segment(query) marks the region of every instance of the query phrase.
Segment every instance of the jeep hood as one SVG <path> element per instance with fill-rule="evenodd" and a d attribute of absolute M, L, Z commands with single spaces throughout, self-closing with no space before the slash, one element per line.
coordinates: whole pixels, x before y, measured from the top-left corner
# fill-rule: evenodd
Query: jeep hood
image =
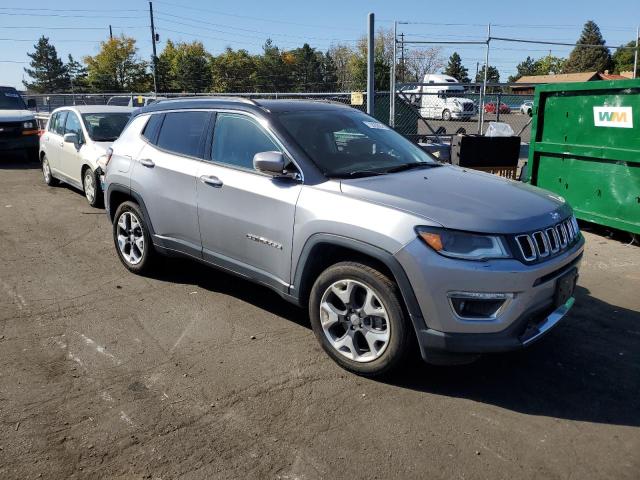
<path fill-rule="evenodd" d="M 13 122 L 33 120 L 35 119 L 34 115 L 31 111 L 27 110 L 9 110 L 11 109 L 4 110 L 0 109 L 0 122 Z"/>
<path fill-rule="evenodd" d="M 551 225 L 570 214 L 571 209 L 562 198 L 552 193 L 524 183 L 512 181 L 487 173 L 447 165 L 436 168 L 413 170 L 405 172 L 341 181 L 341 190 L 345 195 L 387 206 L 419 216 L 448 228 L 475 232 L 504 234 L 525 232 Z"/>

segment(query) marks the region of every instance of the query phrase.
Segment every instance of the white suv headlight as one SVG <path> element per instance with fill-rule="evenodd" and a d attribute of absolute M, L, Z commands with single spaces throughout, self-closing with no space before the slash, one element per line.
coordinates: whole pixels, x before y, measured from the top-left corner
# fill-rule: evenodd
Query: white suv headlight
<path fill-rule="evenodd" d="M 416 231 L 421 239 L 430 247 L 438 253 L 448 257 L 471 260 L 484 260 L 492 258 L 511 258 L 509 251 L 502 237 L 493 235 L 478 234 L 451 230 L 428 227 L 416 227 Z"/>

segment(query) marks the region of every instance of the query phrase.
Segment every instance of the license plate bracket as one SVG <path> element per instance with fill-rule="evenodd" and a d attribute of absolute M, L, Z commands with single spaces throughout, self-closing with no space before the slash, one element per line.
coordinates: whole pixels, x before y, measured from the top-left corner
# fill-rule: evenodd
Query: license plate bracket
<path fill-rule="evenodd" d="M 578 273 L 577 268 L 573 268 L 561 276 L 556 281 L 556 288 L 554 296 L 554 305 L 557 307 L 563 305 L 573 296 L 578 278 Z"/>

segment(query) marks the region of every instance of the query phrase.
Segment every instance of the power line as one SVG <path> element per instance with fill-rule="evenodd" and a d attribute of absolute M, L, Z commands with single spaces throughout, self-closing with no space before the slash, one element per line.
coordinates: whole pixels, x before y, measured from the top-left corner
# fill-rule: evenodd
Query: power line
<path fill-rule="evenodd" d="M 94 40 L 74 39 L 56 39 L 52 41 L 59 42 L 73 42 L 77 43 L 79 42 L 94 43 L 100 43 L 104 40 Z M 35 43 L 39 40 L 35 39 L 27 39 L 5 38 L 0 38 L 0 41 L 4 41 L 27 42 L 31 42 Z"/>
<path fill-rule="evenodd" d="M 328 37 L 316 37 L 304 35 L 299 35 L 280 33 L 266 32 L 253 29 L 248 29 L 237 27 L 230 27 L 223 25 L 189 17 L 180 16 L 164 12 L 158 11 L 155 13 L 162 15 L 198 23 L 220 27 L 233 29 L 235 31 L 231 32 L 216 30 L 214 30 L 223 33 L 237 34 L 237 30 L 242 31 L 260 33 L 269 36 L 276 36 L 298 38 L 317 40 L 337 41 L 346 42 L 357 42 L 357 39 L 343 39 Z M 203 28 L 199 26 L 183 24 L 184 25 L 191 26 L 195 28 Z M 175 23 L 179 23 L 172 20 Z"/>
<path fill-rule="evenodd" d="M 49 17 L 72 18 L 96 18 L 96 15 L 69 15 L 65 14 L 43 13 L 42 14 L 36 13 L 14 13 L 0 12 L 0 15 L 5 16 L 17 16 L 40 17 Z M 104 18 L 131 19 L 138 19 L 140 16 L 123 16 L 110 15 L 101 17 Z"/>
<path fill-rule="evenodd" d="M 51 30 L 101 30 L 99 31 L 105 30 L 105 27 L 65 27 L 35 26 L 0 26 L 0 29 L 28 29 Z M 143 26 L 139 25 L 131 26 L 119 26 L 113 25 L 113 28 L 130 29 L 149 28 L 149 25 Z"/>
<path fill-rule="evenodd" d="M 31 11 L 45 11 L 68 12 L 145 12 L 141 9 L 62 9 L 58 8 L 54 9 L 50 8 L 35 8 L 13 7 L 0 7 L 0 10 L 8 10 Z"/>
<path fill-rule="evenodd" d="M 218 15 L 247 19 L 264 22 L 277 23 L 307 27 L 317 28 L 334 29 L 335 26 L 307 24 L 276 19 L 263 18 L 244 15 L 226 13 L 224 12 L 207 9 L 186 6 L 182 4 L 176 4 L 159 0 L 156 0 L 156 3 L 162 4 L 183 9 L 210 13 Z M 346 29 L 344 30 L 361 31 L 356 29 Z"/>

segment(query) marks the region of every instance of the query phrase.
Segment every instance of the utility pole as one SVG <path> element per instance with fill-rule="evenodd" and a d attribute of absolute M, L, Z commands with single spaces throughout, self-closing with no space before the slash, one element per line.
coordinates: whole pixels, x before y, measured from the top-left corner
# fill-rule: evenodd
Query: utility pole
<path fill-rule="evenodd" d="M 491 36 L 491 24 L 488 24 L 487 31 L 487 42 L 485 59 L 484 72 L 484 76 L 482 88 L 480 98 L 480 116 L 479 129 L 478 134 L 482 134 L 484 121 L 484 106 L 483 104 L 486 98 L 486 92 L 487 80 L 489 61 L 489 52 Z M 499 106 L 496 106 L 496 109 L 499 109 Z"/>
<path fill-rule="evenodd" d="M 637 78 L 638 62 L 638 54 L 640 38 L 640 27 L 637 28 L 636 41 L 636 47 L 634 57 L 634 65 L 632 78 Z"/>
<path fill-rule="evenodd" d="M 152 40 L 152 66 L 154 89 L 154 94 L 157 94 L 157 66 L 156 43 L 157 39 L 155 30 L 154 21 L 153 8 L 152 1 L 149 1 L 150 24 Z"/>
<path fill-rule="evenodd" d="M 402 65 L 401 77 L 403 84 L 405 81 L 405 71 L 404 50 L 404 33 L 400 33 L 401 41 L 401 67 Z"/>
<path fill-rule="evenodd" d="M 367 54 L 367 112 L 369 115 L 373 115 L 375 110 L 375 71 L 374 72 L 375 58 L 374 54 L 375 46 L 375 18 L 374 13 L 369 13 L 368 18 L 368 41 L 367 45 L 368 49 Z"/>
<path fill-rule="evenodd" d="M 395 127 L 395 110 L 396 88 L 396 70 L 397 48 L 397 21 L 394 21 L 393 32 L 393 56 L 391 64 L 390 81 L 390 105 L 389 126 Z"/>
<path fill-rule="evenodd" d="M 113 38 L 112 27 L 113 26 L 109 25 L 109 37 L 111 41 Z"/>

